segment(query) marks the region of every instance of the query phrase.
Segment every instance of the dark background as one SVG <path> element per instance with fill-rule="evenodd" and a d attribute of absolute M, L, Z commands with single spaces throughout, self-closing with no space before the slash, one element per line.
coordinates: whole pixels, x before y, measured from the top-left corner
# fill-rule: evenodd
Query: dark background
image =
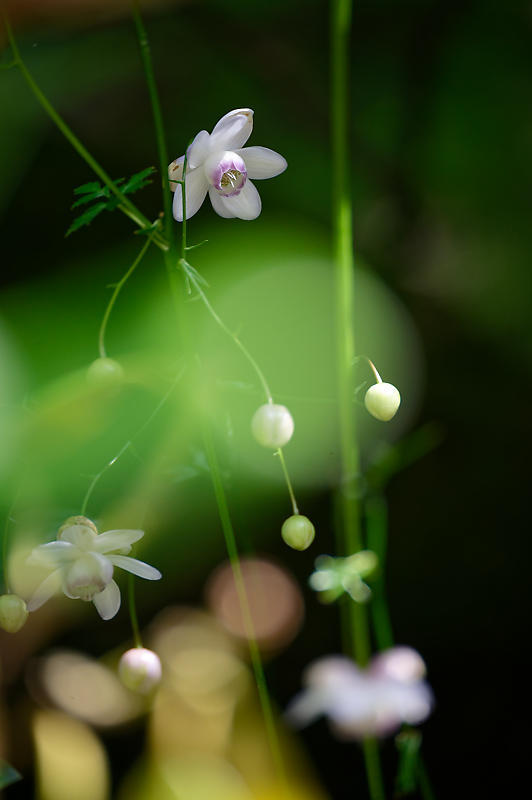
<path fill-rule="evenodd" d="M 393 479 L 389 488 L 390 532 L 388 587 L 396 638 L 419 649 L 426 661 L 438 708 L 424 727 L 424 753 L 439 798 L 506 797 L 528 762 L 529 732 L 523 705 L 529 680 L 527 668 L 530 386 L 531 335 L 529 322 L 532 147 L 532 5 L 528 2 L 374 2 L 355 2 L 352 42 L 352 180 L 356 252 L 405 302 L 419 331 L 426 365 L 426 387 L 417 422 L 435 421 L 442 427 L 443 441 L 434 451 Z M 289 223 L 330 234 L 328 107 L 328 4 L 311 0 L 207 1 L 171 4 L 146 15 L 172 157 L 181 153 L 186 132 L 210 126 L 230 108 L 251 105 L 261 120 L 260 142 L 282 151 L 291 166 L 280 188 L 262 184 L 265 224 Z M 25 3 L 13 8 L 22 50 L 44 90 L 93 153 L 118 176 L 156 161 L 151 121 L 130 20 L 117 9 L 77 8 Z M 23 287 L 44 276 L 59 276 L 84 258 L 90 239 L 83 233 L 64 241 L 72 188 L 91 176 L 35 103 L 19 75 L 0 73 L 1 254 L 5 322 L 24 343 L 32 388 L 92 357 L 69 346 L 43 363 L 37 346 L 16 325 Z M 301 671 L 311 659 L 339 648 L 338 629 L 330 624 L 332 609 L 318 607 L 295 643 L 268 666 L 269 682 L 280 707 L 298 690 Z M 322 721 L 301 733 L 317 771 L 334 799 L 365 795 L 350 745 L 336 743 Z M 103 253 L 118 246 L 131 229 L 127 220 L 110 215 L 92 225 L 90 247 Z M 118 777 L 141 740 L 133 735 L 108 743 Z M 267 545 L 304 583 L 312 560 L 299 560 L 274 542 Z M 329 494 L 323 492 L 307 497 L 309 515 L 324 526 L 331 513 Z M 66 643 L 97 652 L 103 642 L 71 632 Z M 201 230 L 226 224 L 205 207 L 197 217 Z M 201 600 L 201 568 L 186 588 L 187 601 Z M 11 787 L 6 797 L 28 797 L 28 782 Z M 155 185 L 141 199 L 156 212 L 158 197 Z M 391 744 L 385 745 L 385 757 L 392 763 Z M 21 315 L 40 315 L 33 305 Z"/>

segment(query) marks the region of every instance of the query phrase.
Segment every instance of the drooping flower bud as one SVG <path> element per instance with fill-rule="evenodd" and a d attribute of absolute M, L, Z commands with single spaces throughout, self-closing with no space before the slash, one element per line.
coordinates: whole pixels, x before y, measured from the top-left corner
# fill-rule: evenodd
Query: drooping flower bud
<path fill-rule="evenodd" d="M 286 544 L 294 549 L 302 551 L 308 548 L 314 539 L 315 535 L 315 528 L 311 521 L 305 516 L 297 514 L 288 518 L 283 524 L 281 531 L 282 537 Z"/>
<path fill-rule="evenodd" d="M 26 603 L 22 598 L 14 594 L 5 594 L 0 597 L 0 627 L 10 633 L 16 633 L 22 628 L 26 621 L 28 614 Z"/>
<path fill-rule="evenodd" d="M 257 442 L 263 446 L 268 448 L 277 449 L 287 444 L 291 439 L 294 429 L 294 421 L 288 409 L 282 405 L 269 403 L 259 407 L 252 418 L 251 426 L 253 435 Z"/>
<path fill-rule="evenodd" d="M 105 386 L 120 383 L 124 376 L 124 370 L 120 363 L 110 358 L 105 357 L 99 358 L 92 362 L 87 371 L 87 378 L 90 383 L 96 386 Z"/>
<path fill-rule="evenodd" d="M 159 683 L 162 675 L 162 669 L 160 660 L 156 653 L 146 648 L 141 648 L 137 647 L 127 651 L 121 656 L 118 669 L 120 678 L 123 684 L 131 690 L 143 694 L 147 694 Z"/>
<path fill-rule="evenodd" d="M 399 407 L 401 400 L 400 394 L 396 387 L 389 383 L 379 382 L 369 387 L 365 395 L 365 407 L 372 416 L 381 421 L 390 421 L 396 413 Z"/>

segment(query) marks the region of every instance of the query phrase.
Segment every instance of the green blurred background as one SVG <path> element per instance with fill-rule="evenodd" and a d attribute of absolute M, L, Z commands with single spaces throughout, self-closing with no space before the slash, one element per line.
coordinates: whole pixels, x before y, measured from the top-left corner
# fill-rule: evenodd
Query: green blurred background
<path fill-rule="evenodd" d="M 374 358 L 383 378 L 399 385 L 404 401 L 396 422 L 385 428 L 360 414 L 364 461 L 426 422 L 435 422 L 443 440 L 436 449 L 394 478 L 389 486 L 390 542 L 388 589 L 396 638 L 421 650 L 439 704 L 424 733 L 426 759 L 440 797 L 493 796 L 512 781 L 528 751 L 527 730 L 520 709 L 525 682 L 528 511 L 530 406 L 530 185 L 532 174 L 532 7 L 529 2 L 355 1 L 352 43 L 352 181 L 358 277 L 357 350 Z M 135 440 L 135 448 L 101 478 L 87 511 L 107 527 L 147 527 L 140 556 L 164 569 L 162 584 L 138 586 L 140 614 L 144 625 L 165 603 L 201 605 L 207 575 L 225 556 L 198 433 L 202 402 L 214 416 L 231 509 L 243 551 L 267 552 L 297 577 L 305 595 L 306 621 L 297 638 L 268 664 L 268 678 L 280 708 L 299 689 L 301 671 L 310 660 L 340 648 L 336 610 L 322 607 L 304 586 L 316 555 L 333 549 L 331 497 L 338 465 L 334 392 L 328 112 L 328 3 L 313 0 L 208 0 L 144 5 L 172 159 L 182 153 L 191 137 L 233 108 L 251 106 L 256 114 L 251 142 L 282 152 L 290 167 L 282 176 L 259 184 L 264 210 L 256 222 L 219 219 L 207 202 L 190 223 L 190 241 L 210 240 L 191 261 L 209 279 L 212 302 L 256 356 L 280 401 L 290 406 L 296 419 L 296 435 L 286 453 L 303 509 L 317 524 L 319 543 L 303 555 L 286 551 L 279 537 L 280 522 L 289 511 L 278 465 L 249 438 L 248 421 L 261 398 L 252 372 L 197 302 L 186 308 L 208 390 L 199 401 L 187 376 L 178 383 L 161 413 Z M 18 491 L 19 509 L 12 536 L 31 543 L 47 541 L 64 518 L 76 512 L 90 480 L 142 426 L 181 369 L 162 259 L 153 249 L 123 291 L 108 326 L 107 350 L 126 367 L 126 385 L 109 391 L 86 386 L 85 368 L 97 355 L 97 331 L 110 292 L 141 246 L 128 220 L 115 211 L 67 239 L 73 187 L 92 179 L 91 173 L 49 121 L 15 69 L 0 72 L 0 188 L 2 292 L 0 319 L 0 467 L 4 516 Z M 114 178 L 158 163 L 148 100 L 127 3 L 13 2 L 11 6 L 25 60 L 50 100 Z M 25 695 L 24 663 L 39 648 L 63 645 L 98 656 L 130 636 L 125 610 L 108 625 L 77 608 L 15 658 L 6 704 L 13 712 Z M 353 764 L 352 746 L 335 742 L 322 721 L 301 735 L 320 781 L 337 800 L 365 791 Z M 116 785 L 142 747 L 142 734 L 138 729 L 106 740 Z M 151 219 L 161 210 L 157 180 L 134 199 Z M 25 764 L 28 780 L 9 789 L 6 797 L 31 797 L 31 764 Z"/>

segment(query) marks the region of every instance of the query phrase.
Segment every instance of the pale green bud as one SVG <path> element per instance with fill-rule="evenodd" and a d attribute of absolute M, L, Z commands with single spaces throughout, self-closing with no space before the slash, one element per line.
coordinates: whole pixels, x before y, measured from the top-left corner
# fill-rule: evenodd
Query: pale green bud
<path fill-rule="evenodd" d="M 312 542 L 315 536 L 315 529 L 313 524 L 306 516 L 300 515 L 291 515 L 283 524 L 281 531 L 282 537 L 286 544 L 294 549 L 302 551 L 308 548 Z"/>
<path fill-rule="evenodd" d="M 110 358 L 99 358 L 92 362 L 87 371 L 87 378 L 90 383 L 96 386 L 114 385 L 121 382 L 124 376 L 124 370 L 120 363 Z"/>
<path fill-rule="evenodd" d="M 5 594 L 0 597 L 0 627 L 10 633 L 16 633 L 22 628 L 26 621 L 28 614 L 26 603 L 22 598 L 14 594 Z"/>
<path fill-rule="evenodd" d="M 393 418 L 399 407 L 401 400 L 400 394 L 396 387 L 389 383 L 380 382 L 371 386 L 366 393 L 364 402 L 369 413 L 377 419 L 381 421 L 389 421 Z"/>
<path fill-rule="evenodd" d="M 59 529 L 58 534 L 58 538 L 61 533 L 66 529 L 75 526 L 82 526 L 87 527 L 93 531 L 94 533 L 98 533 L 97 528 L 94 522 L 88 518 L 81 515 L 73 516 L 66 519 Z"/>
<path fill-rule="evenodd" d="M 292 436 L 294 429 L 294 421 L 289 411 L 285 406 L 271 403 L 259 406 L 252 419 L 251 426 L 253 435 L 257 442 L 263 446 L 268 448 L 277 449 L 282 447 L 288 443 Z"/>
<path fill-rule="evenodd" d="M 121 656 L 118 668 L 119 676 L 124 686 L 133 691 L 142 694 L 146 694 L 159 684 L 162 674 L 162 669 L 160 660 L 156 653 L 146 648 L 140 648 L 136 647 L 127 651 Z"/>

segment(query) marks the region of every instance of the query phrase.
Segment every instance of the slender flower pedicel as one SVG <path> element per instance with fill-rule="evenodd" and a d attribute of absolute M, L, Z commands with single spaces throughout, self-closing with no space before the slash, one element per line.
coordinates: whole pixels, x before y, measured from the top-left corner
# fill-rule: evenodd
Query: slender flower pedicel
<path fill-rule="evenodd" d="M 277 176 L 287 168 L 287 162 L 281 155 L 270 149 L 258 146 L 243 147 L 251 134 L 253 126 L 253 111 L 247 107 L 231 111 L 220 119 L 210 135 L 205 129 L 199 132 L 187 150 L 186 183 L 186 219 L 192 217 L 200 208 L 208 192 L 214 210 L 222 217 L 252 220 L 259 216 L 261 209 L 260 195 L 250 179 L 265 179 Z M 179 222 L 183 221 L 182 191 L 175 191 L 183 176 L 184 154 L 170 164 L 168 170 L 171 188 L 174 192 L 173 211 L 174 218 Z"/>
<path fill-rule="evenodd" d="M 107 620 L 115 616 L 121 604 L 120 590 L 113 578 L 114 567 L 119 567 L 135 575 L 150 580 L 157 580 L 162 577 L 159 570 L 141 561 L 127 556 L 133 543 L 141 539 L 145 532 L 138 530 L 112 530 L 99 534 L 93 522 L 84 516 L 70 517 L 59 530 L 57 540 L 34 548 L 29 559 L 30 563 L 46 566 L 51 571 L 47 578 L 38 586 L 28 604 L 28 611 L 36 610 L 61 589 L 68 598 L 93 602 L 102 619 Z"/>

